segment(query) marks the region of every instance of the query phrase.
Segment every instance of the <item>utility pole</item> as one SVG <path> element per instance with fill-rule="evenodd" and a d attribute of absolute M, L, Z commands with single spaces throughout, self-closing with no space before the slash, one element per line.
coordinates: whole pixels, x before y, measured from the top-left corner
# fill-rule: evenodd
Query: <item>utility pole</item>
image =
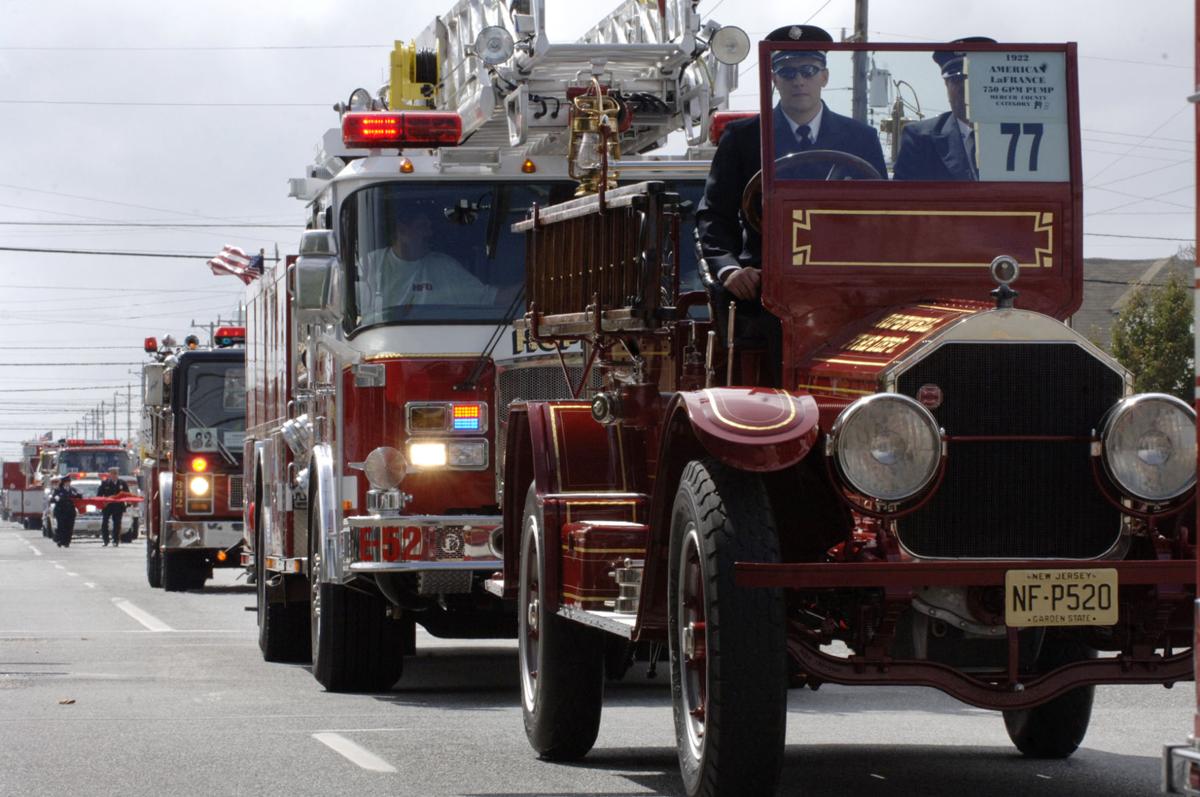
<path fill-rule="evenodd" d="M 102 399 L 98 411 L 98 437 L 102 440 L 105 436 L 105 403 Z"/>
<path fill-rule="evenodd" d="M 126 424 L 127 430 L 126 439 L 127 443 L 132 441 L 132 401 L 131 384 L 127 383 L 126 390 L 126 403 L 127 401 Z"/>
<path fill-rule="evenodd" d="M 115 438 L 119 437 L 119 429 L 117 415 L 117 406 L 119 395 L 120 394 L 114 391 L 114 400 L 112 406 L 112 423 L 113 437 Z"/>
<path fill-rule="evenodd" d="M 868 52 L 859 50 L 853 52 L 852 111 L 852 117 L 859 122 L 867 123 L 867 116 Z M 867 32 L 868 20 L 868 0 L 855 0 L 855 24 L 852 42 L 866 42 L 868 38 Z"/>

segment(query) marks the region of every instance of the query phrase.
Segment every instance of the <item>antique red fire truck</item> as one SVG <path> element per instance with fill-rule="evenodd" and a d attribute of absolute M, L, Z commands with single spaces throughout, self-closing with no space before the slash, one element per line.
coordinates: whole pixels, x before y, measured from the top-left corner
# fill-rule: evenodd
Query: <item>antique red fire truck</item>
<path fill-rule="evenodd" d="M 1194 717 L 1193 726 L 1186 744 L 1167 744 L 1164 749 L 1163 778 L 1163 791 L 1170 794 L 1200 795 L 1200 677 L 1196 677 L 1197 691 L 1196 695 L 1197 707 Z M 1200 0 L 1196 0 L 1195 7 L 1196 44 L 1194 52 L 1195 64 L 1195 92 L 1187 98 L 1194 106 L 1193 114 L 1198 143 L 1200 140 Z M 1200 335 L 1196 335 L 1196 330 L 1200 329 L 1200 305 L 1194 302 L 1194 316 L 1193 333 L 1196 343 L 1194 362 L 1197 370 L 1195 393 L 1196 410 L 1200 412 Z M 1200 636 L 1193 644 L 1195 666 L 1200 669 L 1200 659 L 1195 659 L 1195 651 L 1200 651 Z M 1200 234 L 1200 201 L 1197 205 L 1196 230 Z M 1196 522 L 1200 526 L 1200 502 L 1196 504 Z M 1200 621 L 1200 602 L 1196 602 L 1195 618 Z M 1200 289 L 1200 269 L 1196 274 L 1195 288 Z M 1200 175 L 1200 156 L 1195 164 L 1198 177 Z M 1196 633 L 1200 635 L 1200 622 L 1195 622 Z M 1200 200 L 1200 182 L 1198 182 L 1197 199 Z M 1197 564 L 1200 569 L 1200 559 Z"/>
<path fill-rule="evenodd" d="M 201 588 L 217 567 L 240 567 L 243 504 L 242 451 L 246 413 L 244 331 L 243 327 L 216 327 L 210 349 L 177 347 L 173 338 L 146 338 L 145 348 L 154 360 L 144 366 L 142 493 L 144 497 L 147 579 L 151 587 L 174 591 Z"/>
<path fill-rule="evenodd" d="M 130 498 L 138 498 L 137 473 L 138 469 L 134 453 L 119 439 L 61 438 L 54 445 L 45 447 L 41 452 L 38 466 L 41 482 L 45 487 L 44 508 L 40 521 L 43 535 L 51 539 L 54 535 L 54 518 L 50 499 L 59 477 L 70 474 L 74 481 L 74 488 L 88 498 L 93 498 L 101 480 L 106 477 L 110 468 L 117 467 L 119 476 L 130 486 Z M 105 500 L 79 500 L 75 502 L 79 511 L 75 527 L 75 535 L 93 534 L 99 537 Z M 129 501 L 121 519 L 121 542 L 129 542 L 136 538 L 141 522 L 141 502 Z"/>
<path fill-rule="evenodd" d="M 771 794 L 781 777 L 788 688 L 825 684 L 933 686 L 973 706 L 1000 711 L 1012 743 L 1030 757 L 1068 757 L 1087 732 L 1095 684 L 1172 684 L 1191 679 L 1195 551 L 1190 505 L 1196 482 L 1194 408 L 1165 394 L 1133 395 L 1129 372 L 1066 323 L 1082 302 L 1082 221 L 1076 47 L 1072 44 L 887 45 L 762 42 L 759 47 L 762 172 L 747 187 L 740 215 L 762 231 L 762 304 L 782 321 L 781 363 L 769 362 L 769 347 L 740 347 L 736 315 L 722 331 L 685 311 L 707 297 L 677 289 L 679 196 L 653 181 L 537 209 L 516 228 L 527 236 L 527 313 L 521 325 L 540 344 L 582 343 L 603 382 L 583 400 L 527 401 L 509 407 L 504 475 L 503 578 L 493 589 L 518 600 L 520 684 L 527 737 L 543 759 L 579 759 L 592 748 L 600 724 L 607 639 L 657 643 L 668 652 L 678 757 L 687 794 Z M 886 77 L 871 86 L 905 86 L 928 110 L 963 89 L 975 146 L 969 179 L 890 180 L 864 159 L 831 149 L 785 153 L 770 68 L 774 52 L 827 50 L 828 79 L 851 83 L 857 52 Z M 827 107 L 851 115 L 851 96 L 829 91 Z M 955 79 L 944 82 L 938 65 L 961 58 Z M 904 119 L 892 115 L 884 139 L 900 134 Z M 781 365 L 782 388 L 768 387 L 773 365 Z M 871 96 L 869 107 L 888 107 L 891 98 Z"/>
<path fill-rule="evenodd" d="M 402 675 L 403 653 L 414 651 L 416 623 L 438 637 L 514 636 L 514 607 L 483 590 L 484 579 L 500 569 L 501 459 L 511 400 L 571 396 L 582 371 L 577 346 L 559 354 L 516 333 L 511 322 L 524 313 L 524 263 L 520 239 L 509 228 L 532 208 L 569 197 L 576 188 L 563 157 L 570 147 L 595 154 L 599 128 L 573 101 L 608 109 L 620 130 L 612 142 L 630 157 L 614 164 L 624 179 L 659 179 L 695 202 L 707 173 L 709 119 L 736 83 L 735 63 L 748 53 L 749 40 L 741 30 L 702 23 L 691 1 L 625 2 L 577 43 L 553 43 L 546 36 L 544 2 L 458 1 L 415 41 L 393 52 L 391 82 L 377 97 L 360 88 L 340 106 L 341 128 L 327 133 L 319 160 L 292 187 L 293 195 L 309 203 L 309 221 L 297 261 L 273 268 L 251 286 L 247 298 L 249 415 L 244 460 L 248 490 L 245 563 L 257 571 L 260 644 L 267 660 L 312 660 L 315 678 L 330 690 L 386 690 Z M 687 119 L 691 158 L 670 160 L 637 157 L 678 128 Z M 585 98 L 594 76 L 604 76 L 606 96 Z M 695 274 L 690 245 L 679 252 Z"/>

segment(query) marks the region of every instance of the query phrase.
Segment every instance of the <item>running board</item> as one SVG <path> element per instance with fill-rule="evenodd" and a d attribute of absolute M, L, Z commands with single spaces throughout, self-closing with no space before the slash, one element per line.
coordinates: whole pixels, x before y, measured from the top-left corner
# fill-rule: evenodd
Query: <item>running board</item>
<path fill-rule="evenodd" d="M 636 615 L 606 611 L 599 611 L 587 610 L 567 605 L 560 605 L 557 612 L 558 616 L 564 617 L 578 623 L 599 629 L 627 639 L 632 639 L 633 634 L 636 623 Z"/>

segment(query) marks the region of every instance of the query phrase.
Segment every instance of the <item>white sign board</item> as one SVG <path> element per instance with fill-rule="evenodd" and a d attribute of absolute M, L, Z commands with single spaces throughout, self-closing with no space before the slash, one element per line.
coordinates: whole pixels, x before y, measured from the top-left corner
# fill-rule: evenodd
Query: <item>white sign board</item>
<path fill-rule="evenodd" d="M 1066 81 L 1065 54 L 1060 52 L 975 52 L 966 55 L 968 113 L 975 129 L 977 162 L 981 181 L 1067 181 L 1070 175 L 1069 143 L 1067 122 L 1068 96 Z"/>

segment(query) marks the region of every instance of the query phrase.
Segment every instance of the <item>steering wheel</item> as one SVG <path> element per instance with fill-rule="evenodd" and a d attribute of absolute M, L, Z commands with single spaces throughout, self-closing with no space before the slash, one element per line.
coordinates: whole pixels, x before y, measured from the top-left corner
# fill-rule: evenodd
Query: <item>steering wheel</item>
<path fill-rule="evenodd" d="M 825 163 L 831 165 L 822 180 L 883 179 L 877 169 L 866 160 L 850 153 L 834 150 L 813 149 L 801 152 L 790 153 L 775 160 L 776 175 L 783 178 L 799 178 L 811 176 L 813 164 Z M 743 193 L 741 208 L 744 220 L 757 232 L 761 232 L 761 215 L 762 173 L 760 169 L 748 183 Z"/>

